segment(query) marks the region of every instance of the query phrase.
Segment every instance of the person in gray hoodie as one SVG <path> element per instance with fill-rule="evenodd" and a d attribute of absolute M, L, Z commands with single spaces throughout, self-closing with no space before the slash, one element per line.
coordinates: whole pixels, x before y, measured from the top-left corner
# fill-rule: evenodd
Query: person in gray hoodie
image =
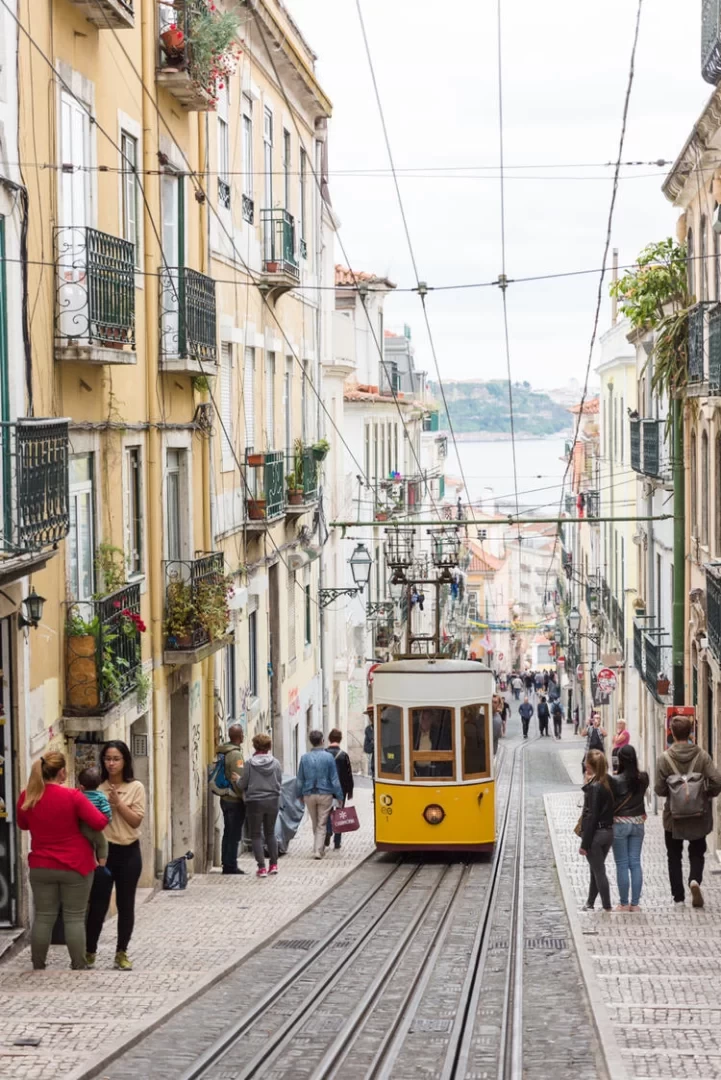
<path fill-rule="evenodd" d="M 258 866 L 257 877 L 264 877 L 278 873 L 278 845 L 275 833 L 275 825 L 279 809 L 282 781 L 282 768 L 271 752 L 271 737 L 261 732 L 253 737 L 252 742 L 255 752 L 244 764 L 242 772 L 236 782 L 237 789 L 245 796 L 246 814 L 253 851 Z M 269 854 L 269 867 L 265 863 L 265 845 Z"/>

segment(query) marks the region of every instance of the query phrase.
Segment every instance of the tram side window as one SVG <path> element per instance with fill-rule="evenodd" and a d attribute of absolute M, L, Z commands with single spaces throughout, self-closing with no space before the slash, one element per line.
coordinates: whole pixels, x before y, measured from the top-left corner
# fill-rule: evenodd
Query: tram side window
<path fill-rule="evenodd" d="M 469 779 L 489 776 L 487 729 L 487 705 L 473 704 L 462 707 L 463 765 L 463 779 Z"/>
<path fill-rule="evenodd" d="M 402 777 L 403 773 L 402 722 L 402 709 L 396 706 L 379 705 L 377 709 L 379 720 L 379 776 Z"/>
<path fill-rule="evenodd" d="M 440 707 L 429 707 L 411 710 L 412 764 L 412 777 L 422 779 L 454 779 L 453 731 L 453 710 Z"/>

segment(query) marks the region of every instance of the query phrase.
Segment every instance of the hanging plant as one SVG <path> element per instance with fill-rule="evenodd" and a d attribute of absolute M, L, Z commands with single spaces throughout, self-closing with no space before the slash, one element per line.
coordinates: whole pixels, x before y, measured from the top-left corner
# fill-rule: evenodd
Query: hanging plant
<path fill-rule="evenodd" d="M 209 93 L 213 102 L 217 101 L 218 90 L 223 89 L 226 81 L 234 72 L 241 54 L 240 46 L 237 40 L 241 24 L 240 18 L 236 12 L 222 12 L 209 0 L 201 0 L 190 14 L 188 34 L 192 55 L 193 75 L 198 84 Z"/>

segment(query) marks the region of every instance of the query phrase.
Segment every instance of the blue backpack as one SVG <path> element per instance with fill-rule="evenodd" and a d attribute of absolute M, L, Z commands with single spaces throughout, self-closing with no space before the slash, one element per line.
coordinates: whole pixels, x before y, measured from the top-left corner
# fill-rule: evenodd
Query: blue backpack
<path fill-rule="evenodd" d="M 232 786 L 231 781 L 227 778 L 225 770 L 225 753 L 222 752 L 218 754 L 216 762 L 212 769 L 209 779 L 209 786 L 212 793 L 220 797 L 227 794 L 232 791 Z"/>

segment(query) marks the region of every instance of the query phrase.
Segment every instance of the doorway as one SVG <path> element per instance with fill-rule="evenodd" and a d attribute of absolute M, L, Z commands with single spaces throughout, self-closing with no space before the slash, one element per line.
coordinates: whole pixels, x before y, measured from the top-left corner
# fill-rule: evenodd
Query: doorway
<path fill-rule="evenodd" d="M 170 728 L 170 823 L 171 827 L 170 846 L 171 858 L 177 857 L 192 848 L 191 791 L 190 716 L 190 702 L 189 687 L 185 685 L 173 693 L 170 700 Z"/>
<path fill-rule="evenodd" d="M 14 926 L 16 922 L 16 877 L 13 773 L 14 759 L 12 736 L 11 663 L 10 640 L 10 619 L 0 619 L 0 926 Z"/>

